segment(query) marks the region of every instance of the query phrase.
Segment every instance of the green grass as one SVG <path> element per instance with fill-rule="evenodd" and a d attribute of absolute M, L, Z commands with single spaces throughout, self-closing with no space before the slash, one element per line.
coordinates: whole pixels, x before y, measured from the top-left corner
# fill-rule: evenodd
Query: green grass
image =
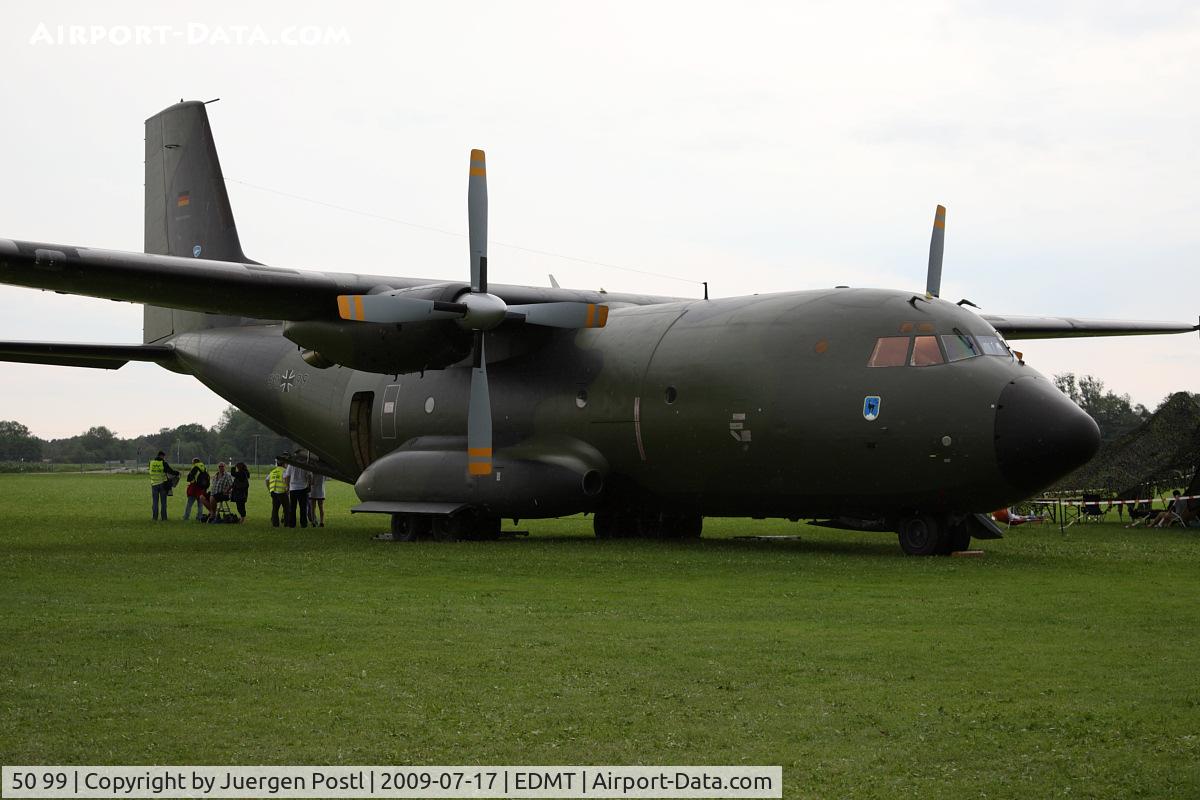
<path fill-rule="evenodd" d="M 385 518 L 348 515 L 353 492 L 339 483 L 330 490 L 330 527 L 314 530 L 270 529 L 264 492 L 255 492 L 245 526 L 204 526 L 179 522 L 183 498 L 172 498 L 171 523 L 151 523 L 146 476 L 4 475 L 0 477 L 0 763 L 323 764 L 783 764 L 786 797 L 1196 797 L 1200 792 L 1200 532 L 1123 530 L 1118 524 L 1014 529 L 1004 541 L 984 543 L 986 559 L 907 559 L 889 535 L 838 532 L 779 522 L 710 519 L 700 543 L 595 541 L 584 518 L 523 523 L 530 539 L 487 543 L 396 544 L 371 541 Z M 741 533 L 800 533 L 802 541 L 737 541 Z"/>

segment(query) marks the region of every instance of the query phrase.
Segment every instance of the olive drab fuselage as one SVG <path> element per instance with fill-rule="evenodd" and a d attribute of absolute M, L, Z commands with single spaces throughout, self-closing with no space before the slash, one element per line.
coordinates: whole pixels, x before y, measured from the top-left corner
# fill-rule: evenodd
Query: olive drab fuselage
<path fill-rule="evenodd" d="M 581 441 L 603 456 L 606 492 L 573 510 L 589 510 L 614 492 L 631 491 L 711 516 L 881 515 L 916 509 L 964 513 L 1000 507 L 1025 495 L 1002 474 L 995 450 L 998 399 L 1007 385 L 1019 379 L 1046 381 L 1007 353 L 927 366 L 867 366 L 878 338 L 921 332 L 996 336 L 985 320 L 952 304 L 888 290 L 840 289 L 614 308 L 604 329 L 550 332 L 526 349 L 504 346 L 505 326 L 487 335 L 496 452 L 531 442 Z M 173 338 L 178 363 L 217 393 L 314 453 L 338 475 L 353 482 L 370 463 L 422 437 L 461 437 L 466 425 L 469 365 L 387 376 L 336 367 L 315 369 L 283 335 L 279 324 L 199 330 Z M 520 516 L 542 516 L 531 505 Z"/>

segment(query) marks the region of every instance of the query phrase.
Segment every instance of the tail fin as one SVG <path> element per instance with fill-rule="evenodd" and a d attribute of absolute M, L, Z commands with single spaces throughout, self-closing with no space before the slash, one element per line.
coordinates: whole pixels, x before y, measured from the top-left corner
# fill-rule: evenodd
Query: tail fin
<path fill-rule="evenodd" d="M 149 254 L 192 257 L 255 264 L 243 254 L 204 103 L 188 101 L 171 106 L 145 121 L 145 210 L 144 251 Z M 145 306 L 143 342 L 152 343 L 176 333 L 205 328 L 238 324 L 239 320 L 151 306 Z"/>

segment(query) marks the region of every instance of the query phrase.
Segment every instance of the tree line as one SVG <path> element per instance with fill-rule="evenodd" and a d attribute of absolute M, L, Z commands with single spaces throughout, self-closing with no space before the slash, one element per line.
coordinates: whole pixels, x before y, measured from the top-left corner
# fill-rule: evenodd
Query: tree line
<path fill-rule="evenodd" d="M 1088 374 L 1078 378 L 1072 372 L 1054 375 L 1055 386 L 1094 419 L 1100 429 L 1102 441 L 1106 443 L 1117 439 L 1144 423 L 1170 399 L 1171 394 L 1164 398 L 1152 412 L 1141 404 L 1132 404 L 1128 394 L 1118 395 L 1110 390 L 1105 390 L 1104 382 Z M 1197 395 L 1193 394 L 1194 398 L 1200 399 Z"/>
<path fill-rule="evenodd" d="M 214 462 L 219 460 L 253 462 L 257 443 L 258 463 L 266 463 L 276 455 L 294 449 L 291 441 L 279 435 L 241 411 L 230 405 L 215 426 L 207 428 L 197 423 L 190 423 L 131 438 L 120 438 L 105 426 L 93 427 L 74 437 L 46 440 L 34 436 L 26 426 L 16 421 L 0 421 L 0 462 L 79 464 L 96 464 L 113 461 L 146 462 L 160 450 L 165 451 L 169 462 L 187 464 L 195 457 Z"/>

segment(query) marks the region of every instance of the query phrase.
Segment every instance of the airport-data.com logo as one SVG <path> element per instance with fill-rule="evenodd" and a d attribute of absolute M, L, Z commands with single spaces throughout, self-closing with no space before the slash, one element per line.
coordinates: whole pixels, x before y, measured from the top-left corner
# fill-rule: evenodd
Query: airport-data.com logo
<path fill-rule="evenodd" d="M 319 47 L 351 44 L 347 28 L 312 25 L 290 25 L 273 28 L 256 25 L 214 25 L 198 22 L 190 22 L 185 25 L 50 25 L 39 22 L 28 40 L 31 46 L 77 47 L 86 46 L 134 47 L 174 45 L 211 46 Z"/>

